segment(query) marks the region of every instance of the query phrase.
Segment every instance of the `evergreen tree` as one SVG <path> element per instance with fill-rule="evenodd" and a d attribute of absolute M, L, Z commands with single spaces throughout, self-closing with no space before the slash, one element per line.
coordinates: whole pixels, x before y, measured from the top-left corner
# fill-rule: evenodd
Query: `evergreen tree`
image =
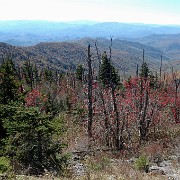
<path fill-rule="evenodd" d="M 99 78 L 103 85 L 106 86 L 117 86 L 119 83 L 119 77 L 117 72 L 114 66 L 112 66 L 108 58 L 107 59 L 107 55 L 105 51 L 102 56 L 102 59 L 99 70 Z"/>
<path fill-rule="evenodd" d="M 18 91 L 20 84 L 20 82 L 16 76 L 16 71 L 14 63 L 11 58 L 8 58 L 4 60 L 0 66 L 0 103 L 3 104 L 7 104 L 11 102 L 11 101 L 15 101 L 18 100 Z"/>
<path fill-rule="evenodd" d="M 147 78 L 149 75 L 149 69 L 147 63 L 143 62 L 140 70 L 140 77 Z"/>
<path fill-rule="evenodd" d="M 31 88 L 32 90 L 34 86 L 34 80 L 35 82 L 34 75 L 35 77 L 34 72 L 34 67 L 32 63 L 30 61 L 29 59 L 28 62 L 27 60 L 22 68 L 23 70 L 23 74 L 26 82 Z"/>
<path fill-rule="evenodd" d="M 76 70 L 76 78 L 81 81 L 83 80 L 84 70 L 83 66 L 81 65 L 79 65 Z"/>
<path fill-rule="evenodd" d="M 6 58 L 8 59 L 3 60 L 2 64 L 0 66 L 0 104 L 4 104 L 4 105 L 12 103 L 18 101 L 20 97 L 19 94 L 20 81 L 19 81 L 17 76 L 16 78 L 16 71 L 14 63 L 11 58 Z M 7 135 L 6 129 L 4 128 L 2 119 L 0 117 L 0 141 L 3 137 L 4 139 Z M 7 114 L 7 116 L 10 116 L 10 114 Z M 1 112 L 1 108 L 0 110 Z"/>
<path fill-rule="evenodd" d="M 54 76 L 53 71 L 47 68 L 45 68 L 44 71 L 44 76 L 45 80 L 51 83 L 53 82 L 53 78 Z"/>
<path fill-rule="evenodd" d="M 62 167 L 62 161 L 67 160 L 61 158 L 61 150 L 63 146 L 56 137 L 59 137 L 63 131 L 62 118 L 58 117 L 59 118 L 54 118 L 50 115 L 43 113 L 39 112 L 38 108 L 31 107 L 29 108 L 15 105 L 15 106 L 4 105 L 0 105 L 0 117 L 3 121 L 3 123 L 8 135 L 5 141 L 4 155 L 7 156 L 11 159 L 15 160 L 21 164 L 25 169 L 31 168 L 31 172 L 28 173 L 37 174 L 43 173 L 44 169 L 51 170 L 60 171 Z"/>
<path fill-rule="evenodd" d="M 40 71 L 37 66 L 35 63 L 34 70 L 34 77 L 35 81 L 34 79 L 36 86 L 39 85 L 40 81 L 41 83 Z"/>

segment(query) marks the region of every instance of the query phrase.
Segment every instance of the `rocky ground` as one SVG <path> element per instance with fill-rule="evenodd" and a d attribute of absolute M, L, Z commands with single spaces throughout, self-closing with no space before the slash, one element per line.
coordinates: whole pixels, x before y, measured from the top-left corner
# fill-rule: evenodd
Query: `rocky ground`
<path fill-rule="evenodd" d="M 168 155 L 161 155 L 149 163 L 149 167 L 148 172 L 143 171 L 139 171 L 134 168 L 134 163 L 138 157 L 132 157 L 128 159 L 116 158 L 109 156 L 105 156 L 105 153 L 98 149 L 90 151 L 88 149 L 88 141 L 87 136 L 82 137 L 76 140 L 75 145 L 71 150 L 72 158 L 70 162 L 69 171 L 71 175 L 67 177 L 57 178 L 52 174 L 46 173 L 45 175 L 37 177 L 27 176 L 22 175 L 14 177 L 14 179 L 19 180 L 33 180 L 38 179 L 36 180 L 44 179 L 48 180 L 52 179 L 56 180 L 60 179 L 65 180 L 125 180 L 180 180 L 180 137 L 178 137 L 174 140 L 173 145 L 168 151 Z M 8 179 L 8 175 L 0 175 L 0 180 Z"/>
<path fill-rule="evenodd" d="M 180 180 L 180 137 L 179 137 L 174 140 L 174 147 L 169 151 L 169 155 L 165 157 L 161 156 L 160 156 L 158 160 L 158 157 L 151 162 L 150 163 L 148 171 L 149 172 L 145 173 L 151 177 L 153 176 L 159 178 L 159 176 L 163 178 L 163 179 L 174 180 Z M 73 164 L 72 168 L 75 175 L 81 177 L 81 176 L 85 176 L 87 172 L 87 168 L 85 163 L 83 163 L 82 159 L 83 157 L 77 154 L 75 156 L 74 154 Z M 118 166 L 116 167 L 122 166 L 126 164 L 127 166 L 127 164 L 131 167 L 133 167 L 133 165 L 137 158 L 132 158 L 128 160 L 116 159 L 110 159 L 110 163 L 109 166 Z M 77 144 L 77 150 L 82 151 L 80 152 L 86 151 L 85 145 L 83 146 Z M 110 175 L 108 179 L 114 180 L 116 179 L 120 179 L 116 176 L 118 175 Z M 133 180 L 133 175 L 132 178 L 129 178 Z"/>

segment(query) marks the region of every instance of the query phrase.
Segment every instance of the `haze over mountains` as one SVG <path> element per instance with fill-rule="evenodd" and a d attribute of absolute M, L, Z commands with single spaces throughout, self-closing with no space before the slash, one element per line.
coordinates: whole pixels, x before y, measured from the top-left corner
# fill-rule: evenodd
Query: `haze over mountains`
<path fill-rule="evenodd" d="M 90 21 L 86 21 L 70 22 L 66 23 L 62 22 L 40 21 L 0 21 L 0 42 L 4 42 L 0 44 L 0 57 L 1 61 L 5 54 L 11 54 L 16 62 L 20 62 L 29 59 L 31 59 L 41 66 L 46 66 L 62 70 L 73 69 L 79 64 L 86 64 L 85 60 L 87 56 L 87 46 L 90 42 L 94 57 L 96 54 L 94 43 L 97 41 L 98 48 L 101 53 L 105 51 L 109 52 L 110 41 L 110 37 L 113 36 L 112 57 L 114 65 L 122 72 L 127 72 L 127 73 L 135 71 L 137 64 L 141 65 L 142 61 L 142 50 L 145 49 L 145 59 L 153 70 L 158 69 L 160 65 L 161 54 L 163 54 L 164 68 L 166 69 L 172 65 L 179 69 L 180 67 L 180 26 L 164 26 L 156 25 L 134 24 L 129 24 L 112 22 L 106 23 L 101 23 Z M 98 62 L 94 62 L 96 67 Z"/>
<path fill-rule="evenodd" d="M 70 22 L 36 21 L 32 21 L 21 20 L 17 21 L 0 21 L 0 41 L 8 43 L 12 45 L 26 46 L 33 45 L 42 42 L 66 41 L 67 40 L 78 39 L 86 37 L 96 38 L 99 37 L 109 38 L 110 36 L 114 36 L 114 38 L 122 38 L 127 39 L 134 38 L 138 38 L 155 34 L 180 34 L 180 26 L 167 26 L 139 24 L 133 24 L 113 22 L 108 22 L 100 23 L 92 21 L 76 21 Z"/>

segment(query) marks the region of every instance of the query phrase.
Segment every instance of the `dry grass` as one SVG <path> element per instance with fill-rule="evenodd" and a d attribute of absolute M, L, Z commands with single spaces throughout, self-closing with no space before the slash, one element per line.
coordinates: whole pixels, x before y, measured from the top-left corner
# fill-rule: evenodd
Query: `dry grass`
<path fill-rule="evenodd" d="M 72 176 L 71 178 L 61 177 L 57 178 L 49 175 L 40 177 L 20 176 L 17 178 L 15 179 L 20 180 L 52 180 L 52 179 L 56 180 L 60 179 L 58 180 L 167 180 L 167 177 L 166 177 L 162 175 L 142 173 L 142 172 L 134 170 L 130 165 L 126 164 L 111 164 L 110 166 L 105 168 L 105 169 L 99 171 L 95 171 L 87 172 L 86 175 L 82 176 Z"/>
<path fill-rule="evenodd" d="M 123 157 L 122 153 L 112 152 L 105 152 L 99 151 L 94 154 L 86 156 L 86 158 L 80 161 L 86 166 L 86 171 L 85 175 L 81 176 L 76 176 L 68 173 L 66 177 L 53 177 L 52 175 L 48 174 L 41 177 L 37 177 L 19 176 L 16 180 L 53 180 L 51 179 L 58 180 L 167 180 L 167 176 L 155 172 L 153 173 L 146 173 L 135 169 L 132 162 L 127 161 L 132 157 Z M 151 139 L 138 149 L 138 155 L 145 155 L 152 164 L 156 157 L 161 160 L 170 156 L 173 152 L 175 148 L 173 147 L 178 147 L 179 140 L 180 134 L 180 124 L 169 127 L 165 131 L 161 131 L 161 135 L 159 136 L 158 140 Z M 70 152 L 77 148 L 77 142 L 86 139 L 86 133 L 84 128 L 79 126 L 78 123 L 76 124 L 69 118 L 67 123 L 68 130 L 63 138 L 68 143 L 69 147 L 66 151 Z M 177 169 L 179 167 L 176 162 L 172 160 L 172 166 Z M 82 141 L 82 145 L 87 142 Z"/>
<path fill-rule="evenodd" d="M 76 150 L 77 148 L 81 148 L 78 146 L 85 146 L 87 143 L 87 134 L 85 128 L 81 125 L 79 125 L 78 121 L 79 121 L 78 117 L 75 117 L 70 116 L 66 117 L 66 123 L 67 131 L 65 132 L 64 133 L 62 137 L 61 137 L 64 143 L 67 144 L 67 149 L 66 147 L 65 152 L 72 152 Z M 81 142 L 81 144 L 78 143 Z"/>

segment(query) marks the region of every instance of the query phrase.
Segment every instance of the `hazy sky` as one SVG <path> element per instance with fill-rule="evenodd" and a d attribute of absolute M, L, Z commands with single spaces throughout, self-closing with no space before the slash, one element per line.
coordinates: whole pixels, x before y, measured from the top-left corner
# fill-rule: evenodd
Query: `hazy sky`
<path fill-rule="evenodd" d="M 108 21 L 125 22 L 145 23 L 162 24 L 180 24 L 180 0 L 0 0 L 0 20 L 12 20 L 16 19 L 21 20 L 50 20 L 61 21 L 84 20 Z"/>

